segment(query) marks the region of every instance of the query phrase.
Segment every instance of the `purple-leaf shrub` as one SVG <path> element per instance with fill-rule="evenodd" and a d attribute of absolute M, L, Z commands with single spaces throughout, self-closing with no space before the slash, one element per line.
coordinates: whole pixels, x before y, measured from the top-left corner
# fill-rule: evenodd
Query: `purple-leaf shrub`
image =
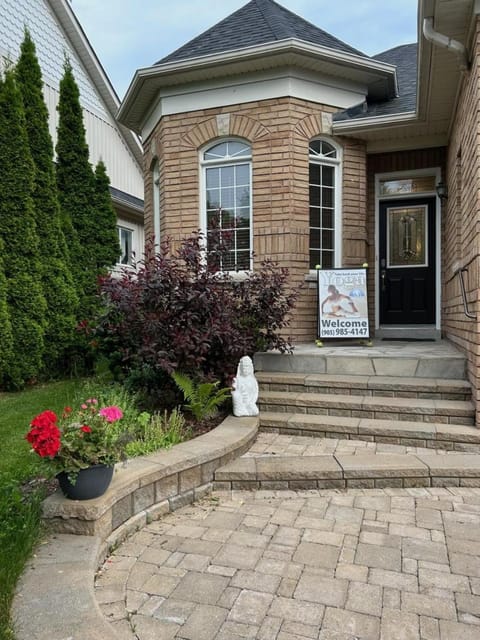
<path fill-rule="evenodd" d="M 165 379 L 159 373 L 168 374 L 177 370 L 227 382 L 234 372 L 240 356 L 253 355 L 255 351 L 275 348 L 285 352 L 291 349 L 290 341 L 278 333 L 288 325 L 288 315 L 295 303 L 297 293 L 288 288 L 288 271 L 268 261 L 246 279 L 239 281 L 226 274 L 215 270 L 215 261 L 207 259 L 201 234 L 195 234 L 182 242 L 178 250 L 173 252 L 169 241 L 164 242 L 159 253 L 147 252 L 146 257 L 134 270 L 125 269 L 120 277 L 109 276 L 102 281 L 102 295 L 106 303 L 95 332 L 100 349 L 122 373 L 142 380 L 146 371 L 150 378 Z M 218 251 L 210 237 L 209 245 L 216 256 Z"/>

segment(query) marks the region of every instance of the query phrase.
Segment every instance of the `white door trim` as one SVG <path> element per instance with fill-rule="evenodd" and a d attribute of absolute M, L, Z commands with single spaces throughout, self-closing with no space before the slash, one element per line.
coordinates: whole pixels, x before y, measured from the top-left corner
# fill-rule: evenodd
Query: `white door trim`
<path fill-rule="evenodd" d="M 407 171 L 381 173 L 375 174 L 375 281 L 374 285 L 375 299 L 375 329 L 380 329 L 380 293 L 378 284 L 379 262 L 379 232 L 380 202 L 384 200 L 394 201 L 395 199 L 404 200 L 425 197 L 435 197 L 436 211 L 436 313 L 435 329 L 440 332 L 441 326 L 441 202 L 436 192 L 418 192 L 410 194 L 400 194 L 396 196 L 391 195 L 387 197 L 380 195 L 380 180 L 392 179 L 392 180 L 415 176 L 435 175 L 437 185 L 441 180 L 441 167 L 431 168 Z"/>

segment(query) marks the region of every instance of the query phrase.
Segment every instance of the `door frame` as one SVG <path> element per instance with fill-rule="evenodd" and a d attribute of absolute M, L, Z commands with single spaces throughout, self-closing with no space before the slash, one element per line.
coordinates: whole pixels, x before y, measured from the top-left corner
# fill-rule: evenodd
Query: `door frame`
<path fill-rule="evenodd" d="M 440 332 L 441 326 L 441 201 L 436 191 L 422 192 L 417 192 L 410 194 L 403 193 L 398 195 L 380 196 L 380 181 L 389 179 L 393 180 L 416 176 L 435 175 L 437 185 L 441 180 L 441 167 L 430 168 L 408 171 L 391 172 L 379 173 L 375 174 L 375 282 L 374 286 L 375 300 L 375 329 L 380 329 L 380 299 L 379 280 L 378 276 L 379 272 L 380 234 L 380 201 L 386 201 L 405 200 L 426 197 L 435 197 L 435 211 L 436 229 L 435 238 L 436 246 L 435 251 L 436 275 L 435 329 Z M 388 325 L 389 329 L 393 328 L 393 325 Z M 400 328 L 407 325 L 398 325 Z"/>

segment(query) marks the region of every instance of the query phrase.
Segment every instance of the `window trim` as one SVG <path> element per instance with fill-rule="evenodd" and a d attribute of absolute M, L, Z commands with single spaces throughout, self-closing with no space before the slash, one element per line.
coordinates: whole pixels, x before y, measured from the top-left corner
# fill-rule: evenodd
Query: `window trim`
<path fill-rule="evenodd" d="M 161 241 L 161 232 L 160 217 L 161 213 L 160 200 L 160 167 L 158 158 L 155 159 L 151 166 L 152 188 L 152 200 L 153 222 L 153 239 L 155 250 L 159 252 Z"/>
<path fill-rule="evenodd" d="M 122 251 L 121 236 L 121 231 L 127 232 L 131 234 L 131 253 L 130 258 L 131 262 L 124 263 L 120 261 L 121 255 L 119 256 L 119 260 L 116 264 L 116 266 L 121 268 L 124 267 L 133 267 L 135 248 L 134 250 L 135 230 L 126 226 L 122 223 L 121 225 L 117 223 L 116 228 L 118 233 L 119 245 Z"/>
<path fill-rule="evenodd" d="M 343 149 L 336 141 L 326 136 L 317 136 L 309 140 L 308 145 L 308 173 L 310 169 L 310 164 L 333 166 L 335 171 L 334 176 L 335 185 L 334 202 L 334 261 L 333 268 L 341 268 L 343 255 L 342 212 L 343 176 Z M 310 144 L 318 140 L 323 141 L 334 147 L 337 153 L 337 158 L 332 158 L 325 156 L 315 156 L 310 153 Z M 310 268 L 310 198 L 310 193 L 308 188 L 309 244 L 308 258 L 309 274 L 315 274 L 316 270 Z M 308 187 L 310 186 L 310 182 L 308 178 Z"/>
<path fill-rule="evenodd" d="M 200 228 L 206 239 L 207 233 L 206 185 L 206 168 L 220 166 L 225 167 L 248 163 L 249 167 L 249 184 L 250 188 L 249 203 L 250 214 L 249 237 L 249 270 L 230 270 L 221 272 L 229 274 L 235 278 L 241 278 L 247 276 L 253 272 L 253 159 L 252 146 L 250 141 L 233 136 L 228 136 L 210 141 L 202 146 L 199 150 L 200 175 L 199 180 L 200 204 Z M 249 156 L 231 157 L 227 157 L 227 159 L 211 159 L 205 160 L 203 156 L 210 148 L 215 146 L 229 141 L 242 143 L 248 146 L 250 150 Z"/>

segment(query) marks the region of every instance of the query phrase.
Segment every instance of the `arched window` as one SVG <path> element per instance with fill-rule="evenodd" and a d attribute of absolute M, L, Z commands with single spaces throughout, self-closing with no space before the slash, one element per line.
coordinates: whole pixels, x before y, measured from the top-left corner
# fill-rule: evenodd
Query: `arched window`
<path fill-rule="evenodd" d="M 152 190 L 153 214 L 154 236 L 154 242 L 156 247 L 159 247 L 161 242 L 160 233 L 160 173 L 158 160 L 156 159 L 152 166 Z"/>
<path fill-rule="evenodd" d="M 339 265 L 341 244 L 339 215 L 340 209 L 340 178 L 341 156 L 340 149 L 330 141 L 323 139 L 317 139 L 310 142 L 309 147 L 309 194 L 310 216 L 310 269 L 315 269 L 318 264 L 323 268 L 332 268 Z"/>
<path fill-rule="evenodd" d="M 214 144 L 203 151 L 201 158 L 203 172 L 202 219 L 202 227 L 206 235 L 209 248 L 220 241 L 228 247 L 228 252 L 218 259 L 218 269 L 224 271 L 247 271 L 251 269 L 252 233 L 251 158 L 251 146 L 239 140 L 227 140 Z"/>

